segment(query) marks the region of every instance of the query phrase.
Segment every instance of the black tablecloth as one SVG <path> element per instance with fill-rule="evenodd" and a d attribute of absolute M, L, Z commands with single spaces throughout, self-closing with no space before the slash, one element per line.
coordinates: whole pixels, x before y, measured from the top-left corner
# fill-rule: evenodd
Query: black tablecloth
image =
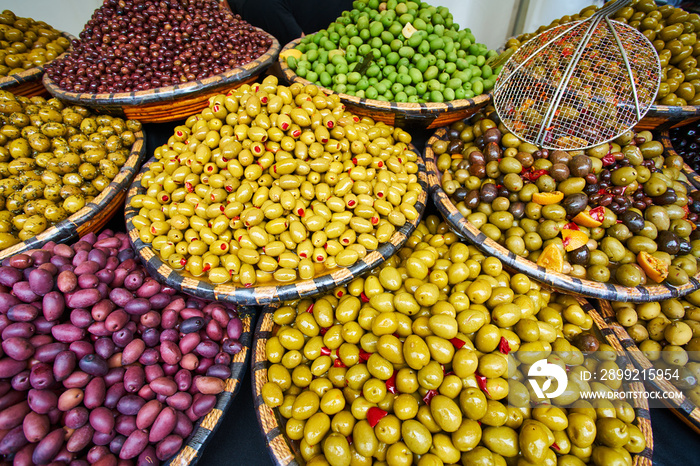
<path fill-rule="evenodd" d="M 198 464 L 202 466 L 241 465 L 269 466 L 273 464 L 255 415 L 250 374 L 250 368 L 246 373 L 239 392 L 225 416 L 222 423 L 205 449 L 204 453 Z M 658 408 L 651 411 L 651 415 L 654 440 L 654 450 L 653 465 L 658 466 L 689 466 L 700 465 L 700 440 L 695 433 L 675 416 L 671 410 Z M 156 147 L 165 143 L 172 134 L 173 127 L 183 122 L 144 125 L 147 136 L 147 153 L 152 155 Z M 414 143 L 421 151 L 430 133 L 428 131 L 412 131 Z M 123 213 L 115 216 L 108 226 L 116 230 L 124 230 Z"/>

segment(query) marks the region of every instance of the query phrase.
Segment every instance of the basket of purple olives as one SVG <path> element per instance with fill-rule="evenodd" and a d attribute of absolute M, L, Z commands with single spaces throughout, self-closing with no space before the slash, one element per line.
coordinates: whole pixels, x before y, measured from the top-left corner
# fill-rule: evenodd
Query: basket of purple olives
<path fill-rule="evenodd" d="M 280 47 L 274 36 L 252 26 L 214 0 L 198 0 L 184 3 L 147 0 L 142 2 L 107 0 L 93 15 L 81 33 L 79 42 L 74 40 L 72 53 L 48 65 L 43 83 L 49 92 L 65 101 L 127 116 L 142 122 L 163 122 L 180 120 L 207 107 L 209 97 L 224 93 L 242 84 L 251 82 L 275 61 Z"/>

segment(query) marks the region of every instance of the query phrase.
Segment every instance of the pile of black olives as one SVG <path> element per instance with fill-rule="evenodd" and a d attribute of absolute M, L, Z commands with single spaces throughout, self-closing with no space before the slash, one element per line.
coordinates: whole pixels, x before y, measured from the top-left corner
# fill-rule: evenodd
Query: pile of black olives
<path fill-rule="evenodd" d="M 117 175 L 128 158 L 141 126 L 139 122 L 105 115 L 95 115 L 85 108 L 76 106 L 65 106 L 60 100 L 17 96 L 5 91 L 0 91 L 0 250 L 35 236 L 80 210 L 102 192 Z"/>
<path fill-rule="evenodd" d="M 684 160 L 679 156 L 664 156 L 663 144 L 653 139 L 650 131 L 628 132 L 613 141 L 582 151 L 549 151 L 521 141 L 500 124 L 497 115 L 488 109 L 469 120 L 453 124 L 442 139 L 432 145 L 442 177 L 442 187 L 463 215 L 489 237 L 514 253 L 555 271 L 600 282 L 615 282 L 625 287 L 664 282 L 675 286 L 686 284 L 697 271 L 696 257 L 700 254 L 699 238 L 695 230 L 700 205 L 681 171 Z"/>
<path fill-rule="evenodd" d="M 669 134 L 674 150 L 683 157 L 686 162 L 696 172 L 700 171 L 700 126 L 697 122 L 670 130 Z"/>

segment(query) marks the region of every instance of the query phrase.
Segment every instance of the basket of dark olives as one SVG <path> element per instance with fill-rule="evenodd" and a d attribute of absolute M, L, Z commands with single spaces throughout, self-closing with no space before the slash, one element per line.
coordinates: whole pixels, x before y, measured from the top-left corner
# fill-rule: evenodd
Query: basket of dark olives
<path fill-rule="evenodd" d="M 36 21 L 31 18 L 18 17 L 8 10 L 4 10 L 0 15 L 0 32 L 2 36 L 0 55 L 0 89 L 6 90 L 18 95 L 29 97 L 48 94 L 41 81 L 45 65 L 60 56 L 69 50 L 71 41 L 75 38 L 67 33 L 58 31 L 42 21 Z"/>
<path fill-rule="evenodd" d="M 645 373 L 644 380 L 649 389 L 671 394 L 659 398 L 664 404 L 673 409 L 675 414 L 700 434 L 700 349 L 697 333 L 700 327 L 700 294 L 696 292 L 683 298 L 675 298 L 663 301 L 637 304 L 601 301 L 600 306 L 602 316 L 619 339 L 637 368 Z"/>
<path fill-rule="evenodd" d="M 681 156 L 687 165 L 685 172 L 692 172 L 692 176 L 688 176 L 688 180 L 697 188 L 700 189 L 700 176 L 696 175 L 700 167 L 700 151 L 698 142 L 700 141 L 698 130 L 700 125 L 696 123 L 669 131 L 661 131 L 658 136 L 663 145 L 667 155 L 677 155 Z"/>
<path fill-rule="evenodd" d="M 697 61 L 700 54 L 700 42 L 697 41 L 696 34 L 700 29 L 700 15 L 684 11 L 669 4 L 659 6 L 652 0 L 641 0 L 619 9 L 611 19 L 628 24 L 642 32 L 649 40 L 658 52 L 662 73 L 662 77 L 655 104 L 651 106 L 649 110 L 637 126 L 637 130 L 667 129 L 678 127 L 700 118 L 700 69 Z M 589 17 L 595 13 L 599 6 L 589 5 L 577 14 L 556 19 L 549 26 L 541 26 L 537 31 L 509 39 L 505 45 L 506 49 L 518 47 L 536 35 L 555 26 Z"/>
<path fill-rule="evenodd" d="M 615 357 L 622 347 L 584 299 L 548 291 L 521 273 L 509 274 L 497 258 L 485 256 L 473 246 L 465 245 L 437 216 L 430 216 L 418 226 L 401 252 L 373 272 L 313 300 L 300 299 L 265 308 L 258 321 L 253 348 L 253 390 L 258 418 L 275 465 L 299 464 L 413 464 L 420 454 L 420 464 L 621 464 L 650 465 L 653 443 L 647 399 L 634 397 L 595 406 L 611 414 L 596 417 L 594 405 L 582 398 L 583 385 L 579 385 L 583 373 L 633 367 L 624 357 Z M 539 406 L 525 379 L 535 361 L 551 343 L 550 360 L 567 367 L 568 385 L 563 394 Z M 628 390 L 642 396 L 642 383 L 618 383 L 589 385 L 596 391 Z M 520 410 L 525 408 L 532 414 L 525 420 Z"/>
<path fill-rule="evenodd" d="M 66 101 L 144 122 L 164 122 L 180 120 L 207 107 L 209 98 L 243 84 L 252 82 L 276 60 L 280 45 L 273 36 L 249 24 L 214 0 L 197 0 L 192 2 L 174 3 L 151 1 L 140 4 L 109 1 L 96 10 L 69 54 L 47 67 L 43 83 L 51 94 Z"/>
<path fill-rule="evenodd" d="M 4 322 L 3 353 L 0 362 L 1 415 L 5 433 L 0 444 L 1 461 L 27 465 L 39 465 L 74 462 L 106 464 L 193 465 L 236 395 L 247 366 L 255 314 L 253 309 L 202 300 L 181 294 L 151 278 L 136 258 L 126 234 L 105 230 L 97 234 L 91 233 L 71 244 L 49 242 L 42 247 L 4 259 L 0 268 L 0 301 Z"/>
<path fill-rule="evenodd" d="M 224 300 L 242 304 L 265 304 L 319 293 L 340 285 L 373 268 L 396 252 L 419 222 L 427 200 L 427 178 L 421 156 L 411 144 L 408 132 L 347 113 L 337 95 L 327 96 L 313 85 L 278 86 L 275 76 L 267 76 L 261 84 L 244 85 L 230 93 L 213 97 L 209 107 L 177 127 L 167 144 L 156 149 L 155 156 L 134 181 L 127 200 L 126 216 L 129 235 L 150 272 L 174 287 L 203 298 Z M 222 120 L 231 121 L 233 126 L 220 126 Z"/>
<path fill-rule="evenodd" d="M 145 158 L 144 136 L 139 122 L 92 113 L 86 108 L 66 105 L 57 99 L 15 96 L 6 91 L 0 91 L 0 142 L 0 205 L 0 259 L 40 247 L 48 241 L 62 242 L 100 230 L 123 204 L 127 190 Z"/>
<path fill-rule="evenodd" d="M 558 289 L 609 300 L 635 302 L 656 301 L 685 295 L 697 289 L 699 274 L 694 251 L 697 247 L 695 188 L 688 180 L 682 157 L 664 154 L 664 146 L 647 131 L 625 133 L 613 141 L 582 151 L 547 151 L 521 141 L 500 124 L 494 111 L 476 114 L 472 119 L 438 130 L 428 142 L 425 156 L 434 200 L 439 210 L 458 232 L 483 251 L 499 258 L 510 267 Z"/>
<path fill-rule="evenodd" d="M 338 93 L 344 103 L 356 114 L 399 127 L 436 128 L 467 117 L 488 102 L 500 67 L 492 68 L 491 64 L 497 53 L 478 43 L 469 28 L 459 29 L 447 7 L 438 7 L 419 2 L 388 2 L 370 1 L 357 3 L 355 10 L 345 12 L 325 29 L 291 42 L 285 46 L 280 56 L 281 69 L 288 81 L 321 86 L 328 92 Z"/>

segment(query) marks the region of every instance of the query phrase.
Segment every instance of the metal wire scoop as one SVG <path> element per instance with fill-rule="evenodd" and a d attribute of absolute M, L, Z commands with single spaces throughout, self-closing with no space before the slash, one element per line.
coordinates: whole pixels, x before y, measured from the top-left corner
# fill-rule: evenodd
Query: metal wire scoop
<path fill-rule="evenodd" d="M 502 122 L 509 130 L 522 139 L 543 148 L 572 150 L 588 148 L 613 139 L 630 129 L 644 116 L 653 102 L 660 83 L 661 69 L 657 52 L 645 36 L 630 26 L 607 18 L 630 1 L 618 0 L 606 5 L 593 15 L 581 21 L 561 25 L 541 33 L 524 44 L 512 55 L 499 74 L 493 93 L 495 107 Z"/>

